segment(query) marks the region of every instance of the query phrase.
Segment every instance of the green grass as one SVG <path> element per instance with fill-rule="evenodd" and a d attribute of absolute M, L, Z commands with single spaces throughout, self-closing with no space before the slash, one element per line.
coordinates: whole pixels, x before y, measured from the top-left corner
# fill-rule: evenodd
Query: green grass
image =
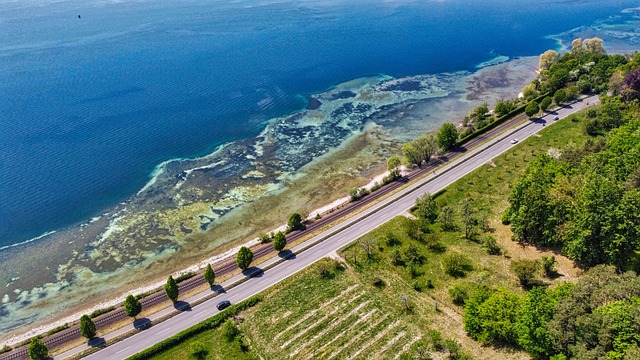
<path fill-rule="evenodd" d="M 220 328 L 216 328 L 199 334 L 191 338 L 187 341 L 152 358 L 158 360 L 191 359 L 196 359 L 191 356 L 192 352 L 191 348 L 193 343 L 198 341 L 202 343 L 207 351 L 205 359 L 228 360 L 226 359 L 249 360 L 258 359 L 256 355 L 251 351 L 244 353 L 240 348 L 239 344 L 235 341 L 230 343 L 222 336 Z"/>
<path fill-rule="evenodd" d="M 219 329 L 207 330 L 154 358 L 157 359 L 189 359 L 194 341 L 203 342 L 209 351 L 206 359 L 272 359 L 295 358 L 308 359 L 323 358 L 394 358 L 399 354 L 412 351 L 409 346 L 419 338 L 428 339 L 428 331 L 435 330 L 441 332 L 444 339 L 453 338 L 474 358 L 494 358 L 529 359 L 528 355 L 513 349 L 483 347 L 463 334 L 461 317 L 463 308 L 453 304 L 447 290 L 456 284 L 471 282 L 519 290 L 518 281 L 508 268 L 512 259 L 522 256 L 511 246 L 509 228 L 499 223 L 500 214 L 507 206 L 510 189 L 535 155 L 545 152 L 551 147 L 562 148 L 569 144 L 581 145 L 586 139 L 580 129 L 580 122 L 566 119 L 545 129 L 540 137 L 529 138 L 494 160 L 496 166 L 486 165 L 459 180 L 437 196 L 438 203 L 456 208 L 469 196 L 480 215 L 485 213 L 492 230 L 485 232 L 478 230 L 477 240 L 489 234 L 497 238 L 504 251 L 502 255 L 488 255 L 480 242 L 464 239 L 462 231 L 443 232 L 439 225 L 431 225 L 428 230 L 443 246 L 444 250 L 431 250 L 427 244 L 410 238 L 406 230 L 413 220 L 403 217 L 396 218 L 365 236 L 373 242 L 372 258 L 368 259 L 362 246 L 356 242 L 339 252 L 346 262 L 345 266 L 336 266 L 336 261 L 326 259 L 265 291 L 263 302 L 238 314 L 239 327 L 249 342 L 250 351 L 244 354 L 237 343 L 228 343 L 222 337 Z M 412 275 L 406 267 L 393 265 L 391 255 L 396 248 L 404 255 L 411 244 L 427 260 Z M 453 277 L 447 274 L 443 265 L 443 258 L 457 253 L 466 255 L 474 268 L 465 277 Z M 383 238 L 393 232 L 400 244 L 389 246 Z M 409 295 L 411 312 L 405 311 L 402 295 Z M 437 358 L 445 356 L 432 349 L 432 354 Z M 434 284 L 433 290 L 426 287 L 427 279 Z M 415 283 L 423 286 L 421 292 L 414 289 Z"/>

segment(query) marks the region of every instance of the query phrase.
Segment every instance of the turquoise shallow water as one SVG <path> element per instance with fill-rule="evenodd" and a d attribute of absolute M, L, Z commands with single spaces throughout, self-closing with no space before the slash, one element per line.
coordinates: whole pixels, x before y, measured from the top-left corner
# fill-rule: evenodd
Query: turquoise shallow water
<path fill-rule="evenodd" d="M 535 54 L 557 45 L 546 37 L 617 13 L 636 4 L 632 1 L 457 1 L 244 1 L 148 1 L 122 2 L 116 1 L 0 2 L 0 199 L 0 247 L 18 243 L 52 230 L 82 221 L 140 190 L 157 164 L 170 158 L 203 155 L 220 144 L 259 133 L 267 119 L 306 107 L 305 96 L 353 78 L 382 73 L 396 76 L 474 69 L 476 65 L 499 55 L 511 57 Z"/>

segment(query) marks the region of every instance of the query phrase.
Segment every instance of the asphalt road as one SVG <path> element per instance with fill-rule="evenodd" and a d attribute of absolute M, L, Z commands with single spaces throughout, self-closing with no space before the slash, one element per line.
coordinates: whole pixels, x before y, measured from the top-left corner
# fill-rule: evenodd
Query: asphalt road
<path fill-rule="evenodd" d="M 313 242 L 326 238 L 321 242 L 278 265 L 210 300 L 124 340 L 101 350 L 87 357 L 89 359 L 122 359 L 128 357 L 212 316 L 218 312 L 215 305 L 222 300 L 229 300 L 234 303 L 247 299 L 303 269 L 411 208 L 417 197 L 427 193 L 436 193 L 449 185 L 517 144 L 510 144 L 513 139 L 523 140 L 543 129 L 545 125 L 553 123 L 556 116 L 561 119 L 598 101 L 596 97 L 591 97 L 560 109 L 553 113 L 519 127 L 513 132 L 499 139 L 483 145 L 444 167 L 424 180 L 416 183 L 399 193 L 368 209 L 356 216 L 321 233 L 308 241 Z M 295 253 L 297 249 L 305 248 L 305 243 L 291 249 Z"/>

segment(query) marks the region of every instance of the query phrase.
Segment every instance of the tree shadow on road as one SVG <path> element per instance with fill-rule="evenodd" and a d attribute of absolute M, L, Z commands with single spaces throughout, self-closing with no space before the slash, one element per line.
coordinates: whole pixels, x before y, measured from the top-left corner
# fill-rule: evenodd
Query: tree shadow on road
<path fill-rule="evenodd" d="M 284 250 L 279 253 L 278 254 L 279 257 L 286 260 L 292 260 L 296 258 L 296 254 L 294 253 L 290 250 Z"/>
<path fill-rule="evenodd" d="M 251 267 L 243 271 L 242 274 L 248 277 L 252 278 L 257 277 L 261 277 L 265 271 L 258 267 L 253 266 L 255 267 Z"/>
<path fill-rule="evenodd" d="M 226 293 L 225 289 L 220 285 L 219 284 L 215 284 L 210 287 L 211 290 L 220 294 Z"/>
<path fill-rule="evenodd" d="M 133 324 L 134 328 L 140 330 L 145 330 L 151 327 L 152 325 L 152 321 L 148 318 L 139 318 L 141 319 L 136 319 Z"/>
<path fill-rule="evenodd" d="M 174 306 L 175 309 L 179 311 L 190 311 L 192 310 L 191 306 L 188 302 L 184 301 L 176 301 L 173 306 Z"/>
<path fill-rule="evenodd" d="M 106 347 L 106 341 L 104 338 L 100 337 L 96 337 L 88 341 L 88 346 L 96 348 L 102 348 Z"/>

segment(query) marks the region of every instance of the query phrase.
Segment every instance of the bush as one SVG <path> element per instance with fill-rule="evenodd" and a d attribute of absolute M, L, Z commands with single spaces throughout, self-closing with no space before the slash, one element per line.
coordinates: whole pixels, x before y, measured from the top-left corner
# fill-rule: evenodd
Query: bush
<path fill-rule="evenodd" d="M 384 286 L 386 285 L 385 283 L 382 279 L 378 277 L 374 277 L 372 283 L 375 287 L 380 288 L 386 287 Z"/>
<path fill-rule="evenodd" d="M 230 342 L 234 341 L 235 337 L 240 334 L 240 330 L 238 328 L 236 323 L 233 319 L 229 318 L 222 324 L 221 330 L 223 337 L 227 340 L 225 341 Z"/>
<path fill-rule="evenodd" d="M 546 276 L 549 277 L 553 276 L 555 273 L 555 267 L 557 262 L 555 256 L 548 257 L 546 256 L 542 256 L 541 261 L 542 268 Z"/>
<path fill-rule="evenodd" d="M 477 286 L 472 283 L 461 283 L 453 286 L 449 288 L 448 293 L 453 303 L 460 306 L 464 305 L 469 298 L 471 294 Z"/>
<path fill-rule="evenodd" d="M 511 269 L 516 275 L 521 285 L 525 287 L 530 287 L 536 283 L 536 273 L 538 269 L 538 262 L 533 260 L 516 260 L 511 263 Z"/>
<path fill-rule="evenodd" d="M 392 261 L 392 264 L 398 266 L 404 266 L 405 264 L 405 262 L 400 251 L 397 249 L 395 249 L 392 253 L 391 257 Z"/>
<path fill-rule="evenodd" d="M 426 287 L 429 289 L 433 289 L 434 287 L 433 283 L 431 279 L 427 279 L 426 282 Z"/>
<path fill-rule="evenodd" d="M 443 349 L 443 340 L 442 336 L 440 332 L 436 330 L 430 330 L 427 334 L 434 350 L 439 351 Z"/>
<path fill-rule="evenodd" d="M 508 209 L 502 213 L 501 217 L 501 221 L 503 225 L 509 225 L 511 222 L 511 217 L 509 212 Z"/>
<path fill-rule="evenodd" d="M 501 254 L 501 248 L 498 246 L 495 238 L 491 236 L 488 236 L 484 239 L 483 246 L 486 250 L 488 254 L 493 255 L 497 255 Z"/>
<path fill-rule="evenodd" d="M 196 341 L 191 344 L 190 350 L 191 348 L 191 356 L 197 359 L 205 359 L 209 352 L 202 341 Z"/>
<path fill-rule="evenodd" d="M 258 235 L 258 238 L 262 244 L 267 243 L 271 241 L 271 239 L 269 235 L 265 233 L 262 233 Z"/>
<path fill-rule="evenodd" d="M 469 272 L 473 270 L 473 266 L 469 258 L 463 254 L 457 253 L 456 253 L 445 256 L 443 259 L 443 263 L 446 273 L 454 277 L 464 277 Z"/>
<path fill-rule="evenodd" d="M 421 282 L 418 280 L 414 280 L 412 283 L 412 287 L 415 291 L 420 292 L 422 292 L 423 288 Z"/>

